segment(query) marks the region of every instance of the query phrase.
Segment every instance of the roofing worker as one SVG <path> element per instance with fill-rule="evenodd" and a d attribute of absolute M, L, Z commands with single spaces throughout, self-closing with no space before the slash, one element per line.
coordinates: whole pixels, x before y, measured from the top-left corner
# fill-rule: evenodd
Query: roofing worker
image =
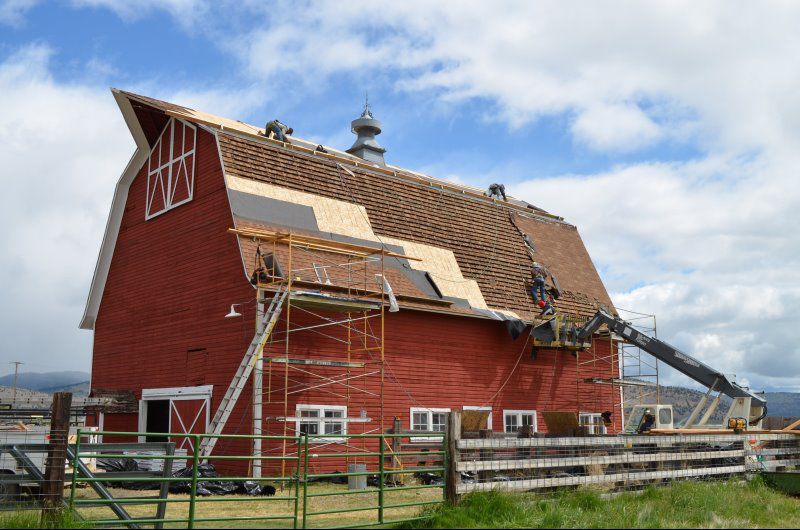
<path fill-rule="evenodd" d="M 491 198 L 502 199 L 503 201 L 507 201 L 507 197 L 505 191 L 505 185 L 498 183 L 494 183 L 490 185 L 490 186 L 485 195 Z"/>
<path fill-rule="evenodd" d="M 532 294 L 537 304 L 542 310 L 542 315 L 551 315 L 556 312 L 549 302 L 547 298 L 546 287 L 545 281 L 549 273 L 548 269 L 543 265 L 535 261 L 534 262 L 532 268 L 533 283 Z"/>
<path fill-rule="evenodd" d="M 545 282 L 549 272 L 546 267 L 534 260 L 532 268 L 532 274 L 534 285 L 532 291 L 532 293 L 536 301 L 547 301 Z"/>
<path fill-rule="evenodd" d="M 269 136 L 270 132 L 274 133 L 276 139 L 282 142 L 288 142 L 286 135 L 290 135 L 293 134 L 293 129 L 289 127 L 276 119 L 266 124 L 265 129 L 265 136 Z"/>

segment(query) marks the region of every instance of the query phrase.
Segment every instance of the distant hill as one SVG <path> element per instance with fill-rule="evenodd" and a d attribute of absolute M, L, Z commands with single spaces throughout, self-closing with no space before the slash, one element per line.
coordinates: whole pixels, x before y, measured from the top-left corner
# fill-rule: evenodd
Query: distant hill
<path fill-rule="evenodd" d="M 686 419 L 705 393 L 697 390 L 682 387 L 670 386 L 659 386 L 660 403 L 673 405 L 673 411 L 676 424 Z M 767 392 L 765 396 L 767 400 L 768 416 L 800 417 L 800 393 L 782 392 Z M 655 389 L 646 389 L 647 393 L 640 399 L 641 390 L 637 387 L 625 387 L 624 391 L 626 412 L 636 403 L 655 403 Z M 725 412 L 728 408 L 731 400 L 725 396 L 722 400 L 716 411 L 712 416 L 710 423 L 721 423 Z"/>
<path fill-rule="evenodd" d="M 90 379 L 90 374 L 86 372 L 76 371 L 60 371 L 43 373 L 31 372 L 23 372 L 18 374 L 17 383 L 17 388 L 24 388 L 51 393 L 66 387 L 83 383 L 87 383 Z M 14 374 L 10 374 L 0 377 L 0 386 L 12 387 L 14 383 Z"/>

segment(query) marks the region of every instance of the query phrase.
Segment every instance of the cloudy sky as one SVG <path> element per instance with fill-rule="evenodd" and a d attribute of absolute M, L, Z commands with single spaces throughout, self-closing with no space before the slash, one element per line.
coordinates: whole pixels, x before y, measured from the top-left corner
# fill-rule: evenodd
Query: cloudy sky
<path fill-rule="evenodd" d="M 9 361 L 23 360 L 25 370 L 90 369 L 91 333 L 78 328 L 115 183 L 135 147 L 108 89 L 115 86 L 258 124 L 278 116 L 300 136 L 338 147 L 350 146 L 349 122 L 360 112 L 366 90 L 384 129 L 381 139 L 391 163 L 477 186 L 503 181 L 511 193 L 576 223 L 618 307 L 657 315 L 659 336 L 759 389 L 800 390 L 800 352 L 796 336 L 800 299 L 800 4 L 795 2 L 508 2 L 289 2 L 177 0 L 74 0 L 70 1 L 0 0 L 0 223 L 0 294 L 0 373 L 10 370 Z"/>

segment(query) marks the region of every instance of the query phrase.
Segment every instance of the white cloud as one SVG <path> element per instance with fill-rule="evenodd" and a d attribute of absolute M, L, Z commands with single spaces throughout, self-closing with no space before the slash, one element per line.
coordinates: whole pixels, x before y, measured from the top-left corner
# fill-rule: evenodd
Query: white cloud
<path fill-rule="evenodd" d="M 209 0 L 138 0 L 134 1 L 126 0 L 71 0 L 71 4 L 77 7 L 103 8 L 111 10 L 124 20 L 132 21 L 140 19 L 155 10 L 164 10 L 174 17 L 179 22 L 186 25 L 203 17 L 207 12 L 210 5 Z"/>
<path fill-rule="evenodd" d="M 636 105 L 602 105 L 592 107 L 580 112 L 572 124 L 571 130 L 576 139 L 585 143 L 593 149 L 601 151 L 633 151 L 652 144 L 662 135 L 659 127 Z"/>
<path fill-rule="evenodd" d="M 0 291 L 4 294 L 0 314 L 0 361 L 24 360 L 29 370 L 77 369 L 89 370 L 92 334 L 77 328 L 84 306 L 117 179 L 134 151 L 135 146 L 106 83 L 96 78 L 103 73 L 92 70 L 86 80 L 65 84 L 53 79 L 51 63 L 57 59 L 52 49 L 43 45 L 30 45 L 19 50 L 0 64 L 0 152 L 3 192 L 0 196 L 0 245 L 3 251 L 0 261 Z M 136 89 L 158 97 L 215 111 L 237 113 L 257 100 L 254 92 L 217 89 L 193 91 L 185 86 L 178 90 L 159 82 L 144 80 Z"/>
<path fill-rule="evenodd" d="M 13 26 L 19 26 L 23 24 L 25 14 L 37 4 L 38 4 L 40 0 L 0 0 L 0 24 L 3 24 Z"/>

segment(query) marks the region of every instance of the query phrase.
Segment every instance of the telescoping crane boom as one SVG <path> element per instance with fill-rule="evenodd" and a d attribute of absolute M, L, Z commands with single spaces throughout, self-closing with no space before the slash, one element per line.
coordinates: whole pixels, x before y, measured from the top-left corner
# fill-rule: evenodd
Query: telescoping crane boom
<path fill-rule="evenodd" d="M 704 426 L 716 407 L 723 394 L 733 399 L 733 403 L 725 419 L 743 417 L 750 426 L 759 426 L 767 411 L 766 400 L 764 396 L 753 392 L 730 379 L 724 374 L 663 341 L 649 336 L 636 330 L 629 323 L 601 309 L 584 325 L 565 332 L 573 337 L 563 337 L 571 342 L 581 343 L 605 324 L 611 332 L 615 333 L 648 353 L 709 389 L 705 396 L 695 408 L 684 425 L 685 429 Z M 700 421 L 696 423 L 697 418 L 707 403 L 710 395 L 714 391 L 719 393 Z M 553 327 L 546 323 L 534 328 L 534 334 L 540 337 Z"/>

